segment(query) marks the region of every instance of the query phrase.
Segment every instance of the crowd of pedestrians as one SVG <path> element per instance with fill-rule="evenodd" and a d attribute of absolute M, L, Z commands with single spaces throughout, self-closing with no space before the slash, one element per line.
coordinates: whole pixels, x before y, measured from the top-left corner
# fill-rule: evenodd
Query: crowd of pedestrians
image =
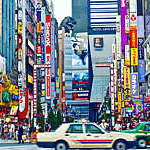
<path fill-rule="evenodd" d="M 101 124 L 100 122 L 100 127 L 105 130 L 108 131 L 116 131 L 127 130 L 135 128 L 141 121 L 142 120 L 133 120 L 129 122 L 123 120 L 121 121 L 122 120 L 117 120 L 114 127 L 112 127 L 111 122 L 108 123 L 104 120 L 102 120 Z"/>
<path fill-rule="evenodd" d="M 12 122 L 8 123 L 3 121 L 1 121 L 0 126 L 0 131 L 1 139 L 6 141 L 9 140 L 13 140 L 18 141 L 19 144 L 22 143 L 26 142 L 24 141 L 31 143 L 34 141 L 36 141 L 36 136 L 38 132 L 42 132 L 43 130 L 42 131 L 42 127 L 38 122 L 36 126 L 36 127 L 31 126 L 25 122 L 26 123 L 21 122 L 15 123 L 10 123 Z M 44 129 L 44 131 L 49 132 L 50 132 L 51 129 L 51 125 L 47 123 L 46 122 Z"/>

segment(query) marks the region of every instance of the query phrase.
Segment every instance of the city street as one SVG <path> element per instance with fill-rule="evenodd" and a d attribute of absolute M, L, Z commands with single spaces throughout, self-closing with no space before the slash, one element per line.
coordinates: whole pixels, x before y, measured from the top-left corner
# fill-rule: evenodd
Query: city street
<path fill-rule="evenodd" d="M 0 146 L 0 150 L 13 150 L 11 149 L 20 150 L 54 150 L 54 147 L 53 149 L 51 148 L 52 149 L 48 148 L 40 148 L 35 144 L 23 144 L 25 145 L 21 144 L 23 145 L 13 144 L 1 144 Z M 150 145 L 149 148 L 145 149 L 146 150 L 150 150 Z M 73 149 L 76 150 L 80 150 L 78 149 Z M 93 150 L 97 150 L 99 149 L 95 149 Z M 137 150 L 141 150 L 143 149 L 139 149 Z M 128 149 L 131 150 L 133 149 Z M 109 150 L 108 148 L 107 150 Z"/>

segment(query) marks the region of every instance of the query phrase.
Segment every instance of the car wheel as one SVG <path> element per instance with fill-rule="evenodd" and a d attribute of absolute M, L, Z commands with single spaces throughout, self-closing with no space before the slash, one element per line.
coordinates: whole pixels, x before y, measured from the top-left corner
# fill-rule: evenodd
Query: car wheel
<path fill-rule="evenodd" d="M 126 143 L 123 141 L 117 141 L 114 146 L 114 150 L 126 150 Z"/>
<path fill-rule="evenodd" d="M 67 145 L 63 142 L 59 142 L 55 144 L 57 145 L 56 146 L 55 149 L 58 150 L 67 150 Z"/>
<path fill-rule="evenodd" d="M 147 147 L 147 143 L 146 139 L 142 138 L 140 139 L 138 139 L 137 142 L 137 147 L 140 148 L 146 148 Z"/>

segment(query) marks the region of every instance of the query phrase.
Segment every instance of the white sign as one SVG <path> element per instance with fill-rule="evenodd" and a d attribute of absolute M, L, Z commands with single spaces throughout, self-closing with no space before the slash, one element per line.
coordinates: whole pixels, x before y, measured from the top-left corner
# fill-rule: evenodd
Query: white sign
<path fill-rule="evenodd" d="M 19 111 L 22 112 L 24 111 L 25 107 L 25 92 L 23 88 L 20 88 L 19 91 Z"/>

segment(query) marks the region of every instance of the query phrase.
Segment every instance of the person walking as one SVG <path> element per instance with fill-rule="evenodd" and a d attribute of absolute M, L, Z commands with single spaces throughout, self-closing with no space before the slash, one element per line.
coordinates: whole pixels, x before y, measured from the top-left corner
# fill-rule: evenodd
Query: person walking
<path fill-rule="evenodd" d="M 121 131 L 122 129 L 121 125 L 120 125 L 119 121 L 117 121 L 114 128 L 115 131 Z"/>
<path fill-rule="evenodd" d="M 20 142 L 24 143 L 23 139 L 22 141 L 23 130 L 22 123 L 20 123 L 18 129 L 18 139 L 19 143 L 18 144 L 22 143 Z"/>
<path fill-rule="evenodd" d="M 107 130 L 105 129 L 109 126 L 108 125 L 105 121 L 104 119 L 103 119 L 100 125 L 101 128 L 105 130 Z"/>

